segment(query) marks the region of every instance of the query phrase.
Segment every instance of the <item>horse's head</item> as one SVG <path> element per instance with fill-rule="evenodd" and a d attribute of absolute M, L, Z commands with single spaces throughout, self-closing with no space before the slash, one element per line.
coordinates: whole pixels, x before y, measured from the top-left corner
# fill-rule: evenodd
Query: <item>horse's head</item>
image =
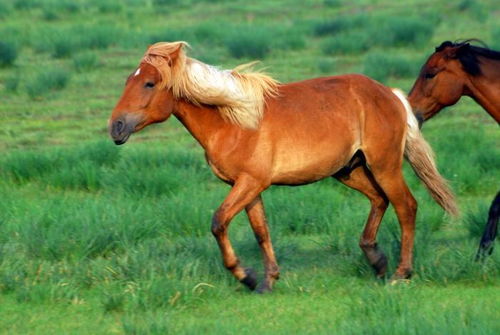
<path fill-rule="evenodd" d="M 470 47 L 469 43 L 454 43 L 447 41 L 441 44 L 422 67 L 419 76 L 413 86 L 408 97 L 413 108 L 417 114 L 423 116 L 424 120 L 429 119 L 443 108 L 455 104 L 465 92 L 467 80 L 467 71 L 464 70 L 463 57 L 468 51 Z"/>
<path fill-rule="evenodd" d="M 169 43 L 167 48 L 159 48 L 158 44 L 150 47 L 141 61 L 138 67 L 127 79 L 123 93 L 120 99 L 116 105 L 109 120 L 109 132 L 116 145 L 124 144 L 127 141 L 131 134 L 140 130 L 150 124 L 165 121 L 172 113 L 174 106 L 174 100 L 171 87 L 172 71 L 182 52 L 182 49 L 185 43 L 179 42 L 177 43 Z M 161 49 L 161 53 L 157 51 Z"/>

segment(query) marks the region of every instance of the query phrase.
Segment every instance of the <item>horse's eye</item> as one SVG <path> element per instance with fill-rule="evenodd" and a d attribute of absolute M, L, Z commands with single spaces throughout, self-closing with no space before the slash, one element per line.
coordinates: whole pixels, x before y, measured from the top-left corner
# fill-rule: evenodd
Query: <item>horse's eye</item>
<path fill-rule="evenodd" d="M 435 77 L 436 75 L 436 73 L 425 73 L 424 76 L 425 79 L 431 79 Z"/>
<path fill-rule="evenodd" d="M 152 82 L 146 82 L 144 86 L 146 88 L 154 88 L 155 84 Z"/>

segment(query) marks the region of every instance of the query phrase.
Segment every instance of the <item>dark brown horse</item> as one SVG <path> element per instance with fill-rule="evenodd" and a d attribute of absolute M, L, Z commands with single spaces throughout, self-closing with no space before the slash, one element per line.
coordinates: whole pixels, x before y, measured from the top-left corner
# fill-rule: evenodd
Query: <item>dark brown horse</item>
<path fill-rule="evenodd" d="M 156 43 L 148 49 L 138 68 L 129 76 L 122 96 L 114 109 L 109 122 L 110 134 L 116 144 L 124 144 L 131 134 L 152 123 L 165 121 L 171 114 L 175 115 L 205 150 L 207 160 L 215 175 L 233 187 L 213 217 L 211 230 L 218 243 L 225 267 L 240 281 L 252 290 L 257 284 L 254 272 L 241 266 L 229 240 L 228 227 L 234 216 L 245 209 L 264 257 L 265 277 L 259 288 L 261 292 L 270 291 L 279 274 L 264 210 L 261 193 L 271 185 L 298 185 L 310 183 L 331 176 L 366 195 L 371 203 L 371 211 L 361 239 L 360 245 L 378 276 L 385 276 L 388 261 L 376 242 L 377 231 L 389 203 L 394 206 L 402 230 L 400 262 L 394 278 L 408 278 L 411 273 L 416 210 L 417 204 L 403 179 L 402 166 L 404 154 L 437 203 L 450 212 L 457 213 L 452 194 L 436 169 L 430 148 L 421 135 L 411 108 L 403 95 L 361 75 L 353 75 L 319 78 L 281 85 L 268 76 L 258 72 L 244 73 L 241 67 L 223 71 L 187 57 L 184 50 L 186 42 Z"/>
<path fill-rule="evenodd" d="M 470 44 L 474 39 L 458 43 L 447 41 L 443 42 L 428 59 L 422 67 L 420 74 L 412 88 L 408 98 L 418 117 L 427 120 L 444 108 L 454 104 L 464 95 L 471 97 L 487 111 L 496 121 L 500 123 L 500 52 Z M 477 258 L 481 258 L 485 254 L 491 253 L 497 233 L 500 214 L 500 191 L 492 202 L 487 223 L 479 247 Z"/>

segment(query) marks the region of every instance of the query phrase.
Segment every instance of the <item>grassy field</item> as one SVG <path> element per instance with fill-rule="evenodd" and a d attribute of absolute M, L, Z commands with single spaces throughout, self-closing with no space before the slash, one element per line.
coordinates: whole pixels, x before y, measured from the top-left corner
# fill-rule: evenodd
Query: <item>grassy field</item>
<path fill-rule="evenodd" d="M 192 45 L 191 56 L 226 69 L 257 58 L 274 77 L 284 82 L 324 75 L 363 72 L 389 85 L 409 90 L 423 61 L 441 41 L 475 37 L 500 50 L 500 14 L 496 1 L 464 1 L 311 0 L 304 1 L 86 0 L 0 0 L 0 334 L 333 334 L 500 334 L 500 250 L 482 264 L 473 261 L 490 202 L 497 191 L 500 168 L 500 135 L 496 123 L 469 98 L 448 109 L 426 124 L 422 132 L 437 153 L 438 166 L 456 193 L 463 215 L 452 220 L 435 204 L 407 165 L 404 173 L 419 204 L 415 256 L 415 274 L 411 283 L 394 285 L 375 279 L 357 244 L 370 206 L 363 196 L 331 180 L 297 188 L 275 187 L 263 193 L 281 274 L 273 294 L 262 296 L 250 293 L 230 276 L 222 266 L 217 246 L 210 232 L 210 218 L 229 190 L 212 175 L 195 140 L 173 119 L 134 135 L 126 146 L 116 147 L 107 136 L 107 120 L 122 91 L 125 79 L 135 68 L 147 45 L 156 41 L 186 40 Z M 231 237 L 243 263 L 262 272 L 260 252 L 244 215 L 239 215 L 231 224 Z M 390 272 L 394 271 L 399 253 L 399 226 L 391 209 L 383 221 L 378 242 L 390 258 Z"/>

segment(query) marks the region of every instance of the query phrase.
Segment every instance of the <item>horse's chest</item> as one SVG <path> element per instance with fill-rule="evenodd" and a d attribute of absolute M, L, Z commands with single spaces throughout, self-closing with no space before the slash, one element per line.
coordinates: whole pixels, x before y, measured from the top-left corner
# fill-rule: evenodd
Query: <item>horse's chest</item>
<path fill-rule="evenodd" d="M 234 180 L 229 172 L 222 164 L 216 162 L 216 160 L 210 158 L 208 154 L 205 154 L 205 157 L 208 164 L 215 175 L 220 179 L 226 182 L 230 183 Z"/>

